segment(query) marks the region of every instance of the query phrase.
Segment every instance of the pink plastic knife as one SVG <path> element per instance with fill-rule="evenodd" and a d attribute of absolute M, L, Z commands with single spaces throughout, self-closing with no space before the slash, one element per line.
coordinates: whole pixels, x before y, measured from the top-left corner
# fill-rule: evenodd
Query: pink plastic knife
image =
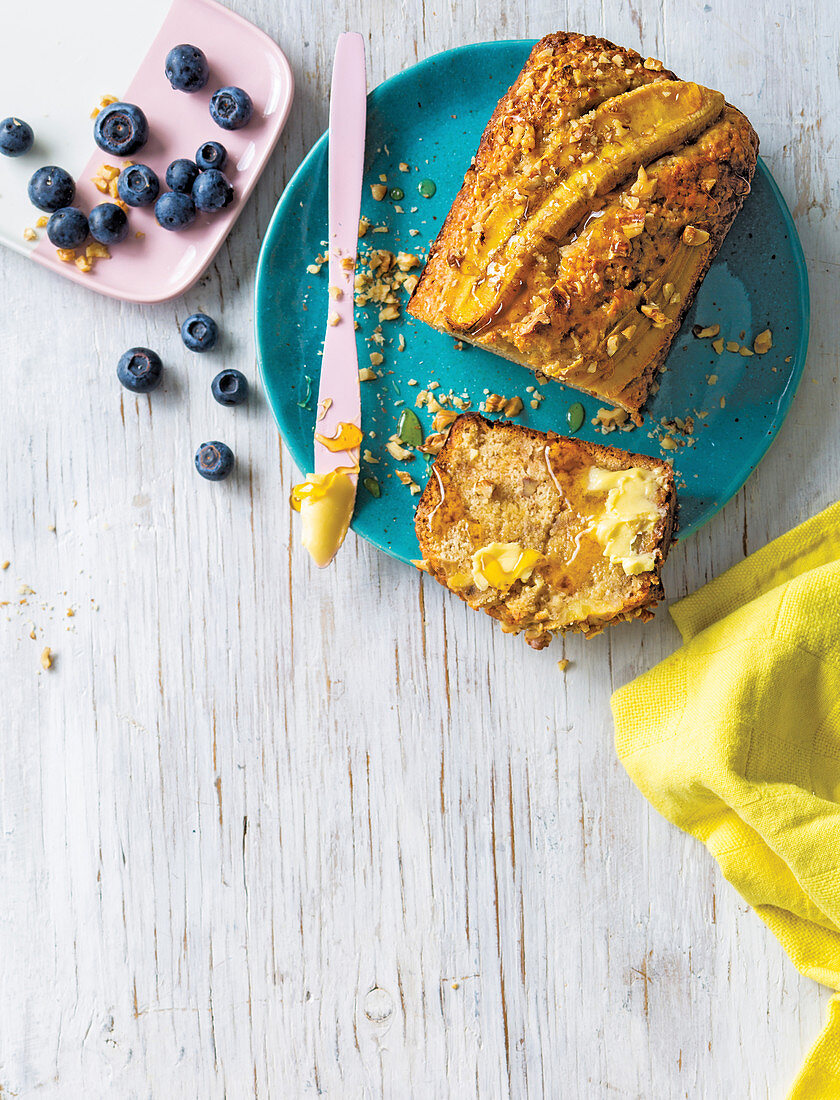
<path fill-rule="evenodd" d="M 361 428 L 360 393 L 354 319 L 354 271 L 358 238 L 366 127 L 366 80 L 363 35 L 356 33 L 344 33 L 339 36 L 334 59 L 330 104 L 329 147 L 329 280 L 330 294 L 319 386 L 316 433 L 334 439 L 342 423 Z M 336 469 L 359 466 L 359 447 L 333 452 L 316 439 L 314 443 L 314 469 L 316 474 L 324 475 Z M 357 474 L 350 473 L 353 485 L 357 484 Z"/>

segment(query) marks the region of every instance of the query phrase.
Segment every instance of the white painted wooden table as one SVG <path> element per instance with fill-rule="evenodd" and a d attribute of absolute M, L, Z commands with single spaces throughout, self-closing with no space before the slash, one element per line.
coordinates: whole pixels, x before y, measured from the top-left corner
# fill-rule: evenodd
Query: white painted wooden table
<path fill-rule="evenodd" d="M 575 636 L 538 655 L 416 574 L 352 538 L 331 571 L 317 572 L 291 536 L 287 495 L 295 473 L 261 395 L 236 412 L 215 405 L 208 390 L 213 364 L 181 352 L 177 322 L 197 307 L 222 319 L 225 361 L 255 378 L 251 324 L 255 256 L 279 191 L 326 122 L 330 58 L 337 31 L 362 29 L 368 42 L 370 84 L 452 44 L 580 28 L 663 58 L 676 72 L 722 89 L 755 123 L 767 161 L 794 211 L 808 260 L 813 302 L 811 351 L 800 392 L 776 444 L 748 485 L 704 530 L 672 551 L 665 577 L 671 598 L 686 593 L 835 499 L 840 485 L 838 414 L 840 147 L 837 19 L 828 0 L 697 1 L 435 5 L 419 0 L 338 4 L 236 0 L 235 7 L 277 37 L 294 67 L 299 91 L 281 146 L 230 240 L 199 287 L 178 303 L 140 309 L 99 298 L 4 250 L 0 255 L 0 361 L 3 370 L 0 482 L 0 580 L 0 770 L 0 1096 L 59 1098 L 420 1097 L 676 1098 L 781 1097 L 822 1022 L 826 993 L 798 976 L 766 929 L 721 877 L 706 851 L 655 816 L 614 759 L 609 692 L 674 649 L 679 636 L 663 609 L 653 624 L 621 627 L 588 643 Z M 149 401 L 121 393 L 113 373 L 119 352 L 137 342 L 157 347 L 170 365 L 167 386 Z M 206 437 L 228 439 L 240 459 L 237 477 L 219 486 L 199 481 L 191 465 L 195 445 Z M 44 645 L 56 653 L 52 671 L 39 670 Z"/>

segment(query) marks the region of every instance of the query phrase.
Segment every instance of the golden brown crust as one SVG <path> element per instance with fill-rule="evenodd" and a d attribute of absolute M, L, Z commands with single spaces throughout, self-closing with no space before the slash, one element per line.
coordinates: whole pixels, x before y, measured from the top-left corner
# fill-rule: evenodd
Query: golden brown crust
<path fill-rule="evenodd" d="M 637 617 L 647 619 L 663 593 L 659 575 L 672 539 L 677 504 L 673 473 L 668 463 L 608 446 L 542 432 L 505 421 L 493 423 L 474 412 L 456 419 L 418 503 L 415 525 L 425 570 L 462 599 L 500 621 L 507 632 L 524 632 L 530 645 L 541 649 L 556 631 L 579 630 L 590 636 L 609 624 Z M 639 468 L 658 474 L 657 503 L 661 516 L 640 548 L 653 553 L 654 568 L 628 577 L 619 566 L 611 564 L 585 527 L 603 505 L 603 497 L 581 489 L 592 466 L 611 471 Z M 481 547 L 494 542 L 516 543 L 545 555 L 526 584 L 518 581 L 507 592 L 478 590 L 464 574 L 473 553 Z"/>
<path fill-rule="evenodd" d="M 689 86 L 662 84 L 677 79 L 658 63 L 602 39 L 559 33 L 539 41 L 516 81 L 496 107 L 411 299 L 408 311 L 432 326 L 628 410 L 636 420 L 682 320 L 748 192 L 759 142 L 746 117 L 728 105 L 714 122 L 671 153 L 658 157 L 609 193 L 591 201 L 594 207 L 575 229 L 535 254 L 512 300 L 500 302 L 480 325 L 465 328 L 452 322 L 453 287 L 477 276 L 464 276 L 461 267 L 471 262 L 470 239 L 482 239 L 495 204 L 533 185 L 535 162 L 542 164 L 572 126 L 585 128 L 599 103 L 612 110 L 613 97 L 645 85 L 661 84 L 663 89 L 639 94 L 661 96 Z M 700 229 L 700 244 L 686 243 Z"/>

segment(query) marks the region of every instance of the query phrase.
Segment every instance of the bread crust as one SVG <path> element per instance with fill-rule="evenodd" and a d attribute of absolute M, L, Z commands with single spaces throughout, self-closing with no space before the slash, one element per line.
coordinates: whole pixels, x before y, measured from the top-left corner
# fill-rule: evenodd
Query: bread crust
<path fill-rule="evenodd" d="M 479 608 L 500 621 L 507 632 L 525 631 L 527 641 L 534 648 L 542 649 L 556 631 L 579 630 L 589 636 L 599 633 L 606 625 L 639 617 L 646 620 L 652 617 L 652 609 L 664 595 L 660 576 L 676 527 L 677 498 L 672 469 L 668 463 L 605 445 L 543 432 L 507 421 L 492 422 L 474 411 L 458 417 L 434 463 L 432 473 L 419 499 L 415 515 L 415 526 L 425 571 L 472 606 Z M 517 448 L 523 442 L 541 450 L 557 444 L 566 457 L 583 467 L 594 466 L 612 471 L 634 467 L 658 472 L 664 483 L 656 502 L 662 513 L 645 545 L 654 552 L 654 569 L 632 577 L 621 577 L 622 594 L 619 606 L 607 614 L 593 614 L 558 626 L 535 618 L 529 621 L 511 612 L 510 601 L 520 595 L 521 584 L 517 581 L 508 594 L 480 595 L 451 583 L 452 570 L 432 529 L 432 519 L 449 495 L 449 508 L 458 508 L 455 468 L 462 459 L 469 436 L 480 436 L 480 445 L 486 445 L 492 435 L 513 464 Z"/>
<path fill-rule="evenodd" d="M 683 320 L 748 191 L 757 160 L 758 139 L 744 114 L 727 104 L 721 117 L 696 139 L 652 163 L 661 195 L 644 196 L 640 208 L 649 212 L 642 240 L 600 239 L 591 218 L 568 239 L 537 264 L 517 302 L 503 308 L 476 332 L 457 327 L 447 317 L 447 301 L 457 280 L 465 243 L 481 224 L 481 203 L 499 182 L 534 163 L 525 146 L 577 118 L 619 87 L 612 69 L 598 60 L 608 56 L 622 58 L 621 80 L 630 88 L 677 78 L 672 72 L 604 39 L 559 32 L 537 42 L 520 74 L 494 111 L 409 302 L 408 312 L 431 326 L 627 410 L 638 424 L 642 422 L 641 410 Z M 597 201 L 621 222 L 621 204 L 640 206 L 633 180 L 627 180 L 613 193 Z M 684 252 L 691 255 L 681 263 L 679 294 L 661 295 L 668 281 L 655 277 Z M 534 86 L 537 73 L 543 71 L 550 56 L 552 104 Z M 690 251 L 683 246 L 685 227 L 708 233 L 708 241 Z M 595 84 L 575 84 L 575 75 L 584 72 Z M 619 329 L 622 310 L 636 310 Z M 617 357 L 607 341 L 614 339 L 622 345 Z M 623 332 L 635 330 L 625 349 Z M 659 312 L 655 321 L 645 314 L 653 307 Z M 608 76 L 592 77 L 593 65 Z"/>

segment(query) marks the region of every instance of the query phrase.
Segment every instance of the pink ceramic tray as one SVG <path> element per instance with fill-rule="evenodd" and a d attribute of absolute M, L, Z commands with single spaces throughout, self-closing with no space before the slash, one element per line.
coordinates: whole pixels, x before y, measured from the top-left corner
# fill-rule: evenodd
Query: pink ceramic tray
<path fill-rule="evenodd" d="M 264 32 L 211 0 L 174 0 L 128 87 L 109 86 L 104 75 L 98 89 L 139 105 L 148 117 L 150 133 L 146 146 L 130 159 L 150 165 L 160 177 L 163 191 L 166 166 L 177 157 L 193 158 L 198 147 L 208 140 L 219 140 L 229 152 L 225 171 L 235 188 L 235 199 L 230 208 L 216 215 L 199 214 L 194 224 L 182 232 L 168 232 L 157 226 L 152 207 L 129 210 L 130 232 L 127 241 L 111 248 L 112 259 L 99 261 L 85 274 L 72 263 L 61 262 L 43 230 L 34 246 L 25 244 L 17 219 L 32 227 L 40 211 L 17 212 L 13 233 L 6 224 L 0 239 L 67 278 L 109 296 L 142 303 L 160 302 L 180 295 L 201 276 L 233 226 L 270 155 L 284 126 L 293 96 L 293 77 L 283 52 Z M 76 204 L 86 211 L 105 198 L 90 181 L 102 163 L 120 166 L 124 161 L 99 151 L 93 140 L 90 94 L 84 115 L 87 147 L 75 136 L 71 149 L 66 133 L 79 134 L 79 102 L 72 92 L 65 100 L 60 87 L 52 87 L 55 98 L 43 120 L 26 116 L 24 102 L 18 110 L 36 129 L 36 145 L 30 153 L 2 166 L 10 175 L 0 189 L 3 196 L 12 192 L 17 203 L 25 180 L 42 164 L 61 164 L 77 179 Z M 192 43 L 204 50 L 210 64 L 210 79 L 204 90 L 190 95 L 172 89 L 163 70 L 168 49 L 179 43 Z M 254 111 L 250 124 L 238 131 L 222 131 L 209 116 L 209 100 L 214 90 L 226 85 L 242 85 L 252 98 Z M 56 119 L 72 112 L 72 125 L 57 129 Z"/>

